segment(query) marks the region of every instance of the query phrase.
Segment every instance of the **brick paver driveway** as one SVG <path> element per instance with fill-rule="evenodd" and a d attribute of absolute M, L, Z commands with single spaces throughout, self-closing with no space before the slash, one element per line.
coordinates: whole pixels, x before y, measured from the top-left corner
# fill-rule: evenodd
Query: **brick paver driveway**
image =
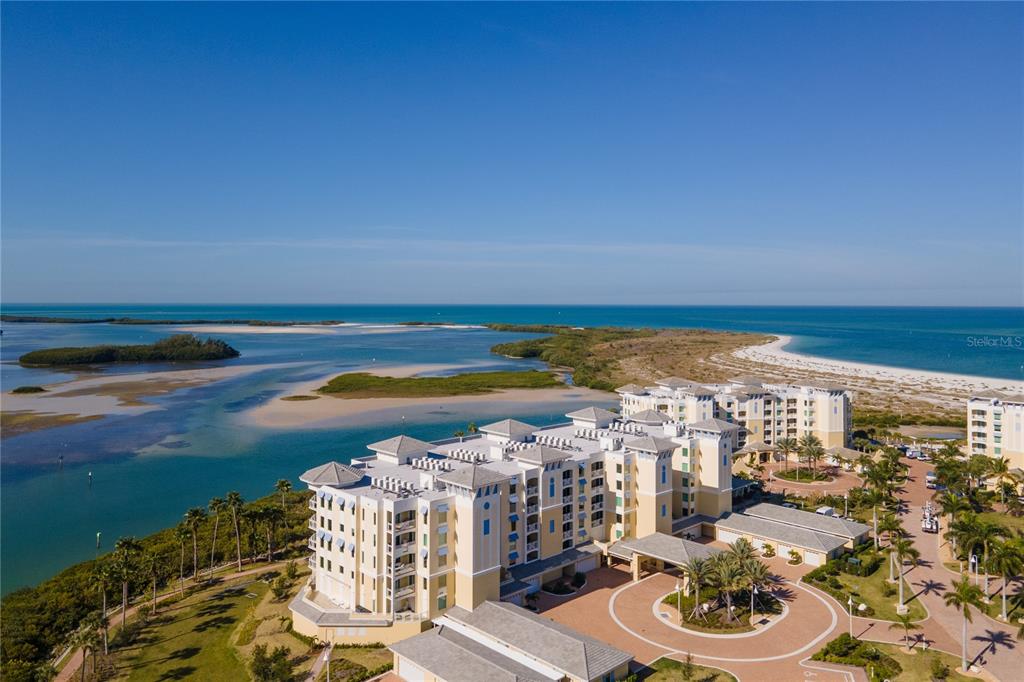
<path fill-rule="evenodd" d="M 744 681 L 809 679 L 824 682 L 851 682 L 865 679 L 863 671 L 842 666 L 825 665 L 806 660 L 823 643 L 846 627 L 847 622 L 837 609 L 814 591 L 792 582 L 780 583 L 777 590 L 789 609 L 786 615 L 763 631 L 728 637 L 709 636 L 676 629 L 654 613 L 654 608 L 662 596 L 675 589 L 676 576 L 658 572 L 633 584 L 628 569 L 602 568 L 588 574 L 588 584 L 580 594 L 571 600 L 542 595 L 538 604 L 543 615 L 631 652 L 639 662 L 647 664 L 665 655 L 682 660 L 689 651 L 695 661 L 725 669 Z M 781 560 L 772 560 L 771 568 L 788 580 L 796 578 L 795 571 Z"/>

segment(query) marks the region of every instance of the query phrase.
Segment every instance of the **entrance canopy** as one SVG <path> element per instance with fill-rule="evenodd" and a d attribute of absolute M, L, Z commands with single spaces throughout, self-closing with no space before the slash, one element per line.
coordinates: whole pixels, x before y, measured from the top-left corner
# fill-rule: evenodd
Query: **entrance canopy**
<path fill-rule="evenodd" d="M 705 559 L 721 551 L 706 545 L 658 532 L 639 538 L 630 538 L 618 541 L 611 546 L 608 551 L 610 555 L 621 559 L 632 560 L 634 556 L 659 560 L 677 566 L 681 566 L 696 558 Z"/>

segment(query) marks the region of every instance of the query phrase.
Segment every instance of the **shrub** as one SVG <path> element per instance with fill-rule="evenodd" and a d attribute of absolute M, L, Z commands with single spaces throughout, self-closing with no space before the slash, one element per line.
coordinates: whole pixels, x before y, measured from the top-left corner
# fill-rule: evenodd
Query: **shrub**
<path fill-rule="evenodd" d="M 894 679 L 902 672 L 902 668 L 895 659 L 887 655 L 871 644 L 851 636 L 847 633 L 843 633 L 813 655 L 812 660 L 823 661 L 858 666 L 870 671 L 872 682 L 879 680 Z"/>
<path fill-rule="evenodd" d="M 830 577 L 828 580 L 828 585 L 834 589 L 839 590 L 843 589 L 843 585 L 838 578 L 834 577 Z"/>
<path fill-rule="evenodd" d="M 932 678 L 938 680 L 943 680 L 947 679 L 950 673 L 949 666 L 942 661 L 940 657 L 937 655 L 930 660 L 930 669 Z"/>
<path fill-rule="evenodd" d="M 583 586 L 586 581 L 586 577 L 584 573 L 577 571 L 574 575 L 571 582 L 574 587 L 579 588 Z"/>
<path fill-rule="evenodd" d="M 770 558 L 776 556 L 776 551 L 773 545 L 769 544 L 765 544 L 762 549 L 762 555 L 767 558 Z"/>
<path fill-rule="evenodd" d="M 797 550 L 790 550 L 789 555 L 789 563 L 795 565 L 802 563 L 802 558 L 800 554 Z"/>
<path fill-rule="evenodd" d="M 254 647 L 250 664 L 250 670 L 254 679 L 258 682 L 283 682 L 290 681 L 294 674 L 294 665 L 291 660 L 290 653 L 286 646 L 279 646 L 269 653 L 267 645 L 259 644 Z"/>
<path fill-rule="evenodd" d="M 897 594 L 898 590 L 896 586 L 887 582 L 883 584 L 882 589 L 883 596 L 887 597 L 891 597 Z"/>
<path fill-rule="evenodd" d="M 296 562 L 292 560 L 288 562 L 286 568 L 286 572 L 285 574 L 289 580 L 295 580 L 298 575 L 298 568 Z"/>
<path fill-rule="evenodd" d="M 280 575 L 272 581 L 270 587 L 274 597 L 277 600 L 282 600 L 288 595 L 290 584 L 286 577 L 282 575 Z"/>

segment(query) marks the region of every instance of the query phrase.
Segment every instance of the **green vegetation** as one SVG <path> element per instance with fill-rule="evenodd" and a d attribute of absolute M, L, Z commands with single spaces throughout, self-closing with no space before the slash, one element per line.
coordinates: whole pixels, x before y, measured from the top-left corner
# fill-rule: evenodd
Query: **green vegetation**
<path fill-rule="evenodd" d="M 584 328 L 550 325 L 489 324 L 489 328 L 497 331 L 544 334 L 548 336 L 495 345 L 491 352 L 514 358 L 538 358 L 553 366 L 573 368 L 573 384 L 601 390 L 611 390 L 620 385 L 631 382 L 648 382 L 654 377 L 678 375 L 701 381 L 722 381 L 731 373 L 708 361 L 716 354 L 726 354 L 736 349 L 769 341 L 771 337 L 757 334 L 695 330 L 666 329 L 662 330 L 606 327 Z"/>
<path fill-rule="evenodd" d="M 0 665 L 4 670 L 4 679 L 14 682 L 33 679 L 34 671 L 65 645 L 80 626 L 91 616 L 98 619 L 102 604 L 119 607 L 123 583 L 127 583 L 129 599 L 143 600 L 151 597 L 155 588 L 176 589 L 187 594 L 209 577 L 209 568 L 229 562 L 239 568 L 244 560 L 256 566 L 260 558 L 303 556 L 308 538 L 308 492 L 276 492 L 247 505 L 236 492 L 210 501 L 210 515 L 201 515 L 190 509 L 189 524 L 162 530 L 139 540 L 127 538 L 119 540 L 116 551 L 101 556 L 98 560 L 79 563 L 35 587 L 20 589 L 5 596 L 0 604 Z M 111 615 L 110 620 L 121 621 L 119 616 Z"/>
<path fill-rule="evenodd" d="M 641 673 L 638 677 L 645 682 L 736 682 L 736 678 L 730 674 L 717 668 L 695 664 L 688 657 L 686 661 L 679 661 L 668 658 L 661 658 L 650 664 L 649 670 Z"/>
<path fill-rule="evenodd" d="M 285 396 L 280 399 L 286 401 L 292 401 L 297 402 L 315 400 L 321 396 L 313 395 L 303 395 L 297 395 Z"/>
<path fill-rule="evenodd" d="M 337 646 L 333 648 L 331 658 L 330 682 L 361 682 L 391 670 L 393 666 L 393 655 L 384 645 L 379 643 L 362 646 L 357 645 L 349 646 Z M 325 667 L 318 678 L 318 682 L 327 682 L 327 671 Z"/>
<path fill-rule="evenodd" d="M 898 414 L 881 410 L 859 408 L 855 404 L 852 417 L 852 422 L 855 427 L 866 427 L 871 426 L 887 428 L 894 428 L 899 426 L 914 425 L 936 426 L 966 428 L 966 417 L 960 416 L 945 416 L 933 414 L 922 414 L 902 413 Z"/>
<path fill-rule="evenodd" d="M 222 340 L 209 338 L 202 340 L 192 334 L 181 334 L 168 337 L 149 345 L 104 345 L 88 347 L 70 347 L 39 350 L 26 353 L 19 358 L 20 364 L 27 366 L 63 366 L 108 363 L 207 361 L 234 358 L 241 354 Z"/>
<path fill-rule="evenodd" d="M 0 318 L 0 322 L 19 323 L 83 324 L 98 324 L 102 323 L 124 325 L 228 325 L 251 326 L 309 326 L 320 325 L 324 326 L 342 324 L 341 320 L 307 321 L 275 321 L 248 319 L 223 319 L 219 320 L 199 319 L 151 319 L 122 317 L 86 318 L 32 316 L 2 314 Z"/>
<path fill-rule="evenodd" d="M 550 372 L 532 370 L 528 371 L 504 371 L 469 373 L 443 377 L 413 377 L 397 378 L 364 373 L 350 373 L 337 376 L 318 390 L 322 393 L 345 398 L 366 398 L 393 397 L 412 398 L 483 394 L 506 389 L 533 389 L 565 386 Z"/>
<path fill-rule="evenodd" d="M 863 641 L 844 633 L 830 642 L 812 656 L 812 660 L 858 666 L 864 668 L 871 682 L 890 680 L 894 682 L 932 682 L 936 680 L 948 680 L 952 682 L 966 682 L 972 679 L 954 671 L 957 663 L 953 656 L 937 651 L 909 654 L 901 646 Z"/>
<path fill-rule="evenodd" d="M 27 385 L 25 386 L 20 386 L 13 389 L 10 393 L 17 394 L 33 394 L 46 392 L 45 388 L 38 386 Z"/>
<path fill-rule="evenodd" d="M 879 567 L 885 563 L 884 559 L 870 560 L 869 553 L 860 555 L 865 563 L 871 561 L 876 567 L 869 575 L 861 576 L 842 571 L 839 566 L 845 559 L 835 559 L 805 575 L 803 581 L 828 593 L 845 607 L 850 596 L 854 599 L 857 614 L 884 620 L 897 621 L 896 605 L 898 598 L 896 585 L 887 581 L 888 573 Z M 917 621 L 928 617 L 924 607 L 912 597 L 906 602 L 911 620 Z M 859 611 L 858 604 L 865 604 L 868 608 Z"/>
<path fill-rule="evenodd" d="M 822 471 L 813 471 L 809 469 L 801 467 L 795 467 L 791 469 L 779 471 L 774 474 L 774 477 L 789 481 L 810 483 L 815 481 L 822 482 L 832 481 L 833 477 L 826 472 Z"/>

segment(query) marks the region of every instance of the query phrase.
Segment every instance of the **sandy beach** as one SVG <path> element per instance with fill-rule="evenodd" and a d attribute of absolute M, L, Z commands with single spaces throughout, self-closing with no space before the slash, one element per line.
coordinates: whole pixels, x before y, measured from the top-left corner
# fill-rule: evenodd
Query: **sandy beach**
<path fill-rule="evenodd" d="M 970 395 L 988 390 L 995 390 L 1011 393 L 1024 393 L 1024 383 L 1003 379 L 895 367 L 835 360 L 799 354 L 784 349 L 791 340 L 790 336 L 780 336 L 775 340 L 766 344 L 748 347 L 733 352 L 730 357 L 715 357 L 722 364 L 743 372 L 766 375 L 770 378 L 811 378 L 843 384 L 854 390 L 871 394 L 885 394 L 890 401 L 908 397 L 943 407 L 960 409 Z"/>
<path fill-rule="evenodd" d="M 375 412 L 406 410 L 421 412 L 442 410 L 446 406 L 465 404 L 491 405 L 513 403 L 544 403 L 549 404 L 591 402 L 604 404 L 616 399 L 615 394 L 578 387 L 506 390 L 485 394 L 423 398 L 364 398 L 350 399 L 327 395 L 309 400 L 294 400 L 294 396 L 314 396 L 317 389 L 339 373 L 331 373 L 320 378 L 299 384 L 286 396 L 277 397 L 249 410 L 243 416 L 243 421 L 250 425 L 271 428 L 319 428 L 342 425 L 348 420 Z M 471 369 L 474 365 L 408 364 L 410 365 L 369 367 L 352 370 L 394 377 L 403 377 Z"/>
<path fill-rule="evenodd" d="M 216 334 L 301 334 L 305 335 L 314 334 L 336 334 L 339 327 L 346 325 L 284 325 L 280 326 L 258 325 L 196 325 L 194 326 L 182 326 L 174 327 L 174 331 L 201 335 Z"/>

